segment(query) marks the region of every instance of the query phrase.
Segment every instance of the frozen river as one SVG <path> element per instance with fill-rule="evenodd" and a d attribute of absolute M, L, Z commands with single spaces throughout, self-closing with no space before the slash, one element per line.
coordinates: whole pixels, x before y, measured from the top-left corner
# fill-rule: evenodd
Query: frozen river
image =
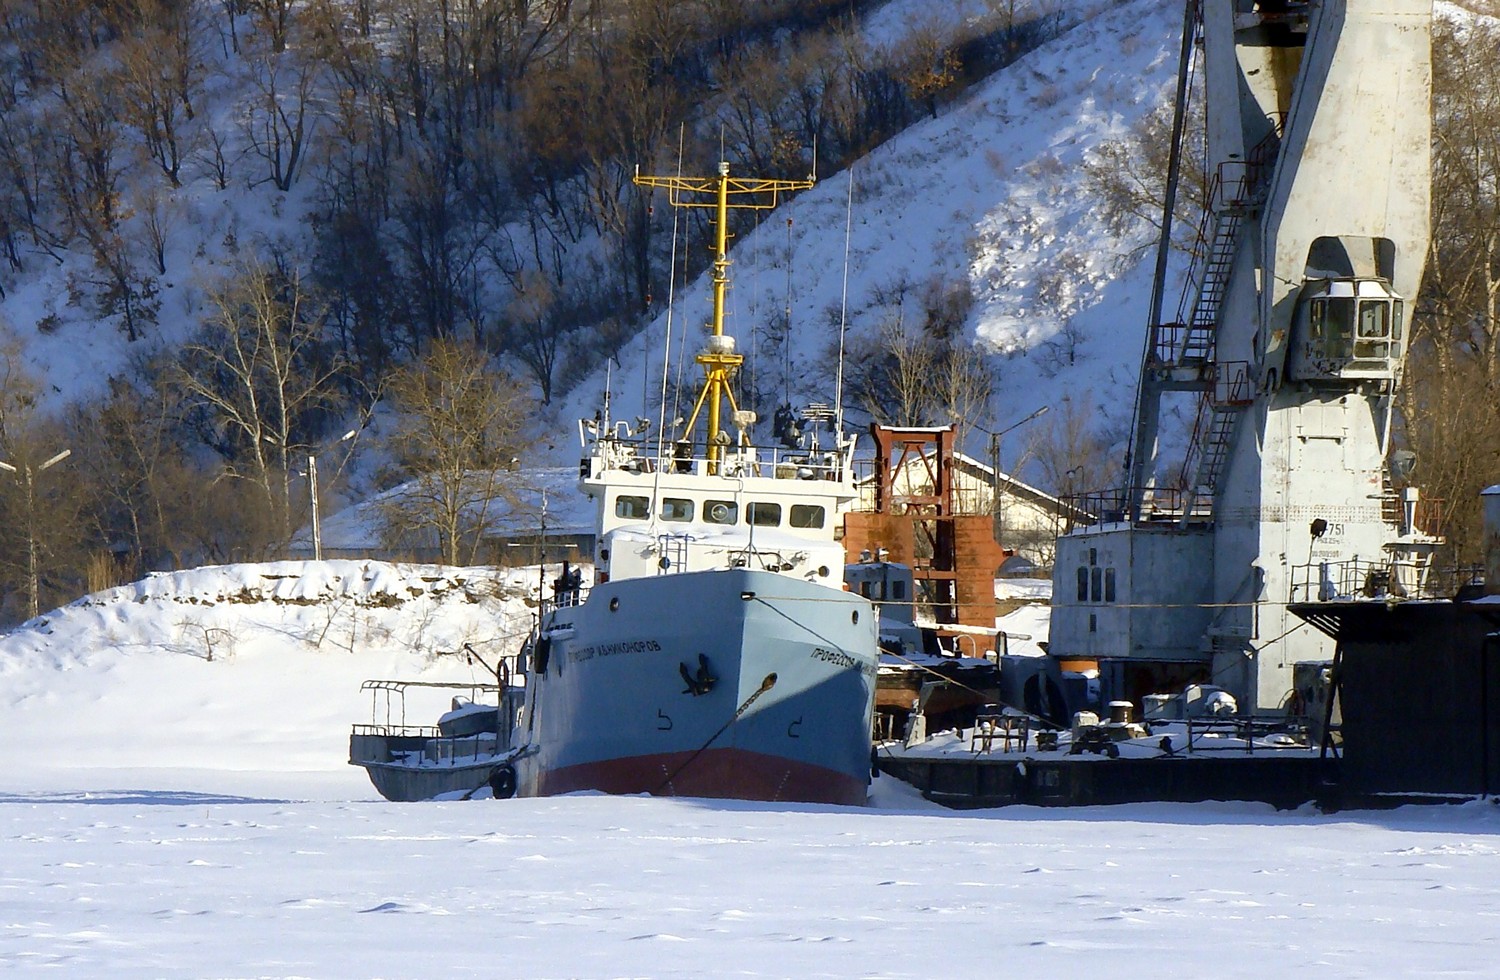
<path fill-rule="evenodd" d="M 887 778 L 876 810 L 854 810 L 591 796 L 463 803 L 306 802 L 167 791 L 0 793 L 0 966 L 71 976 L 557 977 L 660 976 L 1120 976 L 1150 974 L 1361 976 L 1494 975 L 1500 920 L 1500 813 L 1489 803 L 1328 816 L 1248 805 L 1145 805 L 1104 809 L 943 812 L 904 795 Z"/>

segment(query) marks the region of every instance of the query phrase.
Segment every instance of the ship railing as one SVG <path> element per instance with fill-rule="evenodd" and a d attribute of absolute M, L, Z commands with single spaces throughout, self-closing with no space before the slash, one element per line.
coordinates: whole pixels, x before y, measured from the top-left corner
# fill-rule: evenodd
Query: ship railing
<path fill-rule="evenodd" d="M 588 587 L 581 587 L 566 589 L 556 593 L 550 598 L 543 598 L 540 603 L 539 608 L 540 615 L 544 620 L 547 614 L 558 609 L 580 606 L 586 601 L 590 591 Z"/>
<path fill-rule="evenodd" d="M 446 735 L 435 725 L 414 725 L 355 724 L 352 728 L 352 736 L 383 739 L 383 748 L 372 750 L 366 747 L 364 761 L 410 763 L 419 761 L 440 765 L 450 765 L 492 756 L 509 746 L 509 731 Z"/>
<path fill-rule="evenodd" d="M 443 737 L 437 725 L 376 724 L 356 724 L 352 726 L 352 734 L 396 738 L 426 739 Z"/>
<path fill-rule="evenodd" d="M 451 765 L 493 756 L 509 746 L 509 729 L 503 731 L 438 737 L 427 741 L 421 753 L 424 761 L 440 765 Z"/>
<path fill-rule="evenodd" d="M 1390 560 L 1374 561 L 1355 558 L 1341 561 L 1312 562 L 1291 567 L 1290 602 L 1298 603 L 1442 597 L 1434 588 L 1446 584 L 1433 580 L 1426 562 L 1411 560 Z"/>
<path fill-rule="evenodd" d="M 1129 522 L 1132 500 L 1140 500 L 1140 509 L 1136 525 L 1167 525 L 1182 522 L 1186 507 L 1188 523 L 1206 523 L 1212 519 L 1212 501 L 1185 494 L 1181 488 L 1166 486 L 1152 486 L 1136 488 L 1113 488 L 1108 490 L 1064 493 L 1059 514 L 1059 534 L 1065 534 L 1106 524 Z"/>
<path fill-rule="evenodd" d="M 731 568 L 748 568 L 776 572 L 790 571 L 796 565 L 785 559 L 781 552 L 748 547 L 744 549 L 732 550 L 728 553 L 728 563 Z"/>
<path fill-rule="evenodd" d="M 1445 566 L 1429 570 L 1427 580 L 1429 591 L 1438 595 L 1451 597 L 1458 595 L 1461 590 L 1483 588 L 1486 583 L 1486 568 L 1482 563 L 1453 566 Z"/>
<path fill-rule="evenodd" d="M 1192 717 L 1169 723 L 1185 726 L 1185 744 L 1179 745 L 1174 737 L 1172 751 L 1189 754 L 1210 753 L 1236 753 L 1250 756 L 1258 752 L 1276 752 L 1291 748 L 1310 748 L 1306 735 L 1305 725 L 1282 716 L 1236 716 L 1218 717 Z M 1288 736 L 1281 745 L 1256 745 L 1256 740 L 1276 735 Z M 1158 721 L 1152 726 L 1153 736 L 1165 727 L 1162 721 Z"/>
<path fill-rule="evenodd" d="M 468 692 L 468 701 L 479 704 L 482 695 L 498 696 L 501 690 L 498 684 L 478 682 L 411 681 L 407 680 L 369 679 L 362 682 L 361 691 L 370 691 L 372 698 L 372 726 L 381 727 L 381 723 L 377 721 L 380 714 L 380 695 L 384 692 L 385 698 L 383 728 L 416 728 L 425 726 L 407 726 L 405 722 L 405 693 L 412 689 L 436 689 Z"/>
<path fill-rule="evenodd" d="M 848 449 L 790 448 L 778 445 L 725 446 L 717 463 L 718 476 L 727 478 L 750 477 L 805 480 L 838 481 L 849 479 L 852 473 L 852 442 Z M 636 473 L 666 472 L 711 477 L 715 464 L 698 444 L 670 443 L 659 444 L 653 437 L 632 437 L 611 433 L 597 442 L 598 450 L 605 469 Z M 592 459 L 585 457 L 579 470 L 585 477 L 592 475 Z"/>

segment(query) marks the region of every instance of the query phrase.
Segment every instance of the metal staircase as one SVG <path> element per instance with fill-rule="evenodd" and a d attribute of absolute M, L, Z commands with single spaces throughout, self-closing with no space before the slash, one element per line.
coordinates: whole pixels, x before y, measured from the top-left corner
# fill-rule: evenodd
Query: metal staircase
<path fill-rule="evenodd" d="M 1253 402 L 1253 392 L 1249 374 L 1249 364 L 1244 361 L 1213 365 L 1212 383 L 1201 398 L 1193 435 L 1182 471 L 1183 505 L 1181 521 L 1185 524 L 1195 515 L 1197 500 L 1212 500 L 1228 457 L 1235 425 L 1246 407 Z"/>
<path fill-rule="evenodd" d="M 1258 214 L 1279 141 L 1279 125 L 1252 152 L 1247 163 L 1221 166 L 1210 183 L 1209 202 L 1219 202 L 1206 213 L 1198 235 L 1203 265 L 1191 311 L 1171 367 L 1198 367 L 1202 390 L 1196 422 L 1179 481 L 1183 494 L 1182 523 L 1212 515 L 1198 512 L 1198 500 L 1212 501 L 1228 458 L 1236 422 L 1254 397 L 1248 362 L 1217 363 L 1215 340 L 1236 251 L 1236 243 L 1244 218 Z M 1213 229 L 1211 239 L 1207 232 L 1211 222 Z"/>
<path fill-rule="evenodd" d="M 1176 365 L 1205 364 L 1213 361 L 1216 330 L 1236 249 L 1235 244 L 1243 214 L 1241 208 L 1227 208 L 1214 216 L 1214 233 L 1206 251 L 1201 281 L 1180 347 L 1176 354 Z M 1215 189 L 1217 193 L 1219 180 L 1215 177 Z"/>

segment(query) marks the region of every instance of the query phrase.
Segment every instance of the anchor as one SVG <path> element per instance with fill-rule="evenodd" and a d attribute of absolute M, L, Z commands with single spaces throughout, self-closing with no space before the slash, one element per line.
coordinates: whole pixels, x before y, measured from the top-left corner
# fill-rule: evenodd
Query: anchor
<path fill-rule="evenodd" d="M 705 654 L 699 653 L 698 658 L 699 665 L 696 672 L 691 671 L 687 663 L 680 663 L 679 667 L 680 673 L 687 686 L 682 693 L 691 694 L 696 697 L 709 693 L 718 679 L 712 674 Z"/>

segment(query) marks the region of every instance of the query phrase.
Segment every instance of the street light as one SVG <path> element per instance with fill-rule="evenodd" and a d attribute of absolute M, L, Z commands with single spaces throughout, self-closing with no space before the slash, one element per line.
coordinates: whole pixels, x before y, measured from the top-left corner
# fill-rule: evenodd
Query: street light
<path fill-rule="evenodd" d="M 1050 409 L 1050 405 L 1043 405 L 1023 418 L 998 431 L 992 431 L 981 426 L 974 426 L 989 435 L 992 472 L 992 504 L 994 520 L 994 536 L 1002 545 L 1004 528 L 1002 499 L 1000 490 L 1001 470 L 1001 447 L 1003 436 L 1047 413 Z"/>
<path fill-rule="evenodd" d="M 70 456 L 72 449 L 65 449 L 42 463 L 34 469 L 27 463 L 20 468 L 0 460 L 0 469 L 23 475 L 28 543 L 28 583 L 29 619 L 34 619 L 39 615 L 38 548 L 34 504 L 34 475 L 46 470 Z"/>
<path fill-rule="evenodd" d="M 309 451 L 307 458 L 308 466 L 307 472 L 310 490 L 311 528 L 314 556 L 315 561 L 322 561 L 317 466 L 317 458 L 315 453 Z M 350 430 L 329 446 L 323 447 L 323 451 L 354 438 L 357 434 L 357 430 Z"/>

